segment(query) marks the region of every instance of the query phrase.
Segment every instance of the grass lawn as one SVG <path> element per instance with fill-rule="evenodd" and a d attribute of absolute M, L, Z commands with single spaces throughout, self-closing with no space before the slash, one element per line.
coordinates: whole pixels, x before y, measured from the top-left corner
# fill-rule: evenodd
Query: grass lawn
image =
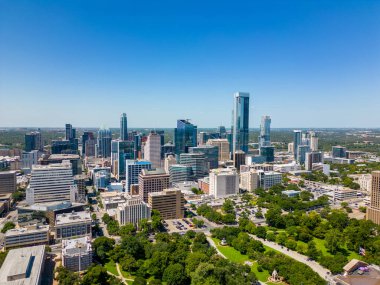
<path fill-rule="evenodd" d="M 117 276 L 119 275 L 116 268 L 116 263 L 115 265 L 114 261 L 110 260 L 112 261 L 110 261 L 103 266 L 106 268 L 107 272 L 108 271 Z"/>

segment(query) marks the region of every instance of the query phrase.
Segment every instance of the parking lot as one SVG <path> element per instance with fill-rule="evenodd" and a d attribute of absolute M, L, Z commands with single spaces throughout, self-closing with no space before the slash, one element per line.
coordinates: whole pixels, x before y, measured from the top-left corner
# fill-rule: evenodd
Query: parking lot
<path fill-rule="evenodd" d="M 188 230 L 192 230 L 195 228 L 192 222 L 191 223 L 191 219 L 185 218 L 187 219 L 181 219 L 165 220 L 163 223 L 167 231 L 171 233 L 172 232 L 184 232 Z"/>

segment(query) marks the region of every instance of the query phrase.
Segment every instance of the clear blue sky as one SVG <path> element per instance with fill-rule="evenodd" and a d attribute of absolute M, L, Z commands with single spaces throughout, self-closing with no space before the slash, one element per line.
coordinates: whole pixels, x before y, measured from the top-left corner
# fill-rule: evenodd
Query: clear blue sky
<path fill-rule="evenodd" d="M 233 92 L 244 91 L 251 93 L 251 127 L 258 127 L 261 115 L 272 115 L 272 127 L 380 127 L 380 1 L 319 0 L 279 1 L 264 0 L 256 1 L 88 1 L 81 0 L 47 1 L 28 1 L 0 0 L 0 126 L 55 126 L 60 127 L 69 122 L 78 127 L 118 126 L 120 113 L 126 112 L 131 127 L 174 127 L 178 118 L 190 118 L 200 127 L 215 127 L 220 124 L 230 126 Z"/>

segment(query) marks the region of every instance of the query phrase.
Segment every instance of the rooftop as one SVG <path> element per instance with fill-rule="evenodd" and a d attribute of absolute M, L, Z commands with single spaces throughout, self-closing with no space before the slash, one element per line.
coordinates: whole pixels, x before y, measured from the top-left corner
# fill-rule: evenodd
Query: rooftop
<path fill-rule="evenodd" d="M 72 239 L 66 240 L 62 240 L 62 254 L 65 255 L 75 255 L 80 254 L 78 253 L 84 254 L 92 250 L 91 241 L 89 237 L 83 237 L 81 238 Z"/>
<path fill-rule="evenodd" d="M 12 229 L 8 230 L 5 234 L 6 237 L 16 236 L 24 234 L 29 234 L 41 232 L 48 232 L 49 230 L 49 226 L 47 225 L 40 225 L 42 226 L 33 225 L 35 226 L 27 227 Z"/>
<path fill-rule="evenodd" d="M 0 285 L 35 285 L 39 284 L 40 277 L 42 270 L 43 263 L 45 256 L 45 246 L 43 245 L 38 246 L 28 247 L 10 250 L 0 270 Z"/>
<path fill-rule="evenodd" d="M 51 154 L 48 158 L 48 160 L 65 160 L 76 159 L 80 159 L 80 156 L 76 154 Z"/>
<path fill-rule="evenodd" d="M 158 175 L 168 175 L 165 170 L 161 168 L 156 168 L 158 169 L 150 170 L 146 169 L 142 169 L 141 174 L 141 175 L 145 176 Z"/>
<path fill-rule="evenodd" d="M 84 222 L 91 221 L 91 217 L 89 212 L 83 211 L 79 212 L 75 212 L 66 214 L 58 214 L 56 217 L 56 225 L 71 224 L 69 223 Z"/>

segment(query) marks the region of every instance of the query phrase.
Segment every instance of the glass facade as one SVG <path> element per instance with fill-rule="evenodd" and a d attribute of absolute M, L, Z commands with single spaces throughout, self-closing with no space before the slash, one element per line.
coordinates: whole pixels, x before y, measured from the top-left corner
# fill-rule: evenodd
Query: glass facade
<path fill-rule="evenodd" d="M 123 113 L 120 118 L 120 139 L 124 141 L 128 140 L 128 136 L 127 119 L 127 115 L 124 113 Z"/>
<path fill-rule="evenodd" d="M 234 96 L 234 101 L 233 124 L 233 152 L 234 154 L 237 150 L 241 150 L 248 154 L 249 125 L 249 93 L 236 92 Z"/>
<path fill-rule="evenodd" d="M 299 147 L 302 143 L 302 131 L 300 130 L 294 130 L 293 147 L 293 151 L 295 160 L 298 161 L 298 145 Z"/>
<path fill-rule="evenodd" d="M 270 130 L 271 120 L 270 116 L 263 116 L 261 121 L 260 130 L 259 143 L 260 147 L 266 146 L 270 146 L 271 145 L 270 134 Z"/>
<path fill-rule="evenodd" d="M 175 128 L 174 133 L 175 154 L 178 156 L 182 153 L 184 153 L 188 152 L 188 148 L 197 146 L 197 126 L 196 126 L 192 124 L 187 120 L 177 120 L 177 128 Z"/>

